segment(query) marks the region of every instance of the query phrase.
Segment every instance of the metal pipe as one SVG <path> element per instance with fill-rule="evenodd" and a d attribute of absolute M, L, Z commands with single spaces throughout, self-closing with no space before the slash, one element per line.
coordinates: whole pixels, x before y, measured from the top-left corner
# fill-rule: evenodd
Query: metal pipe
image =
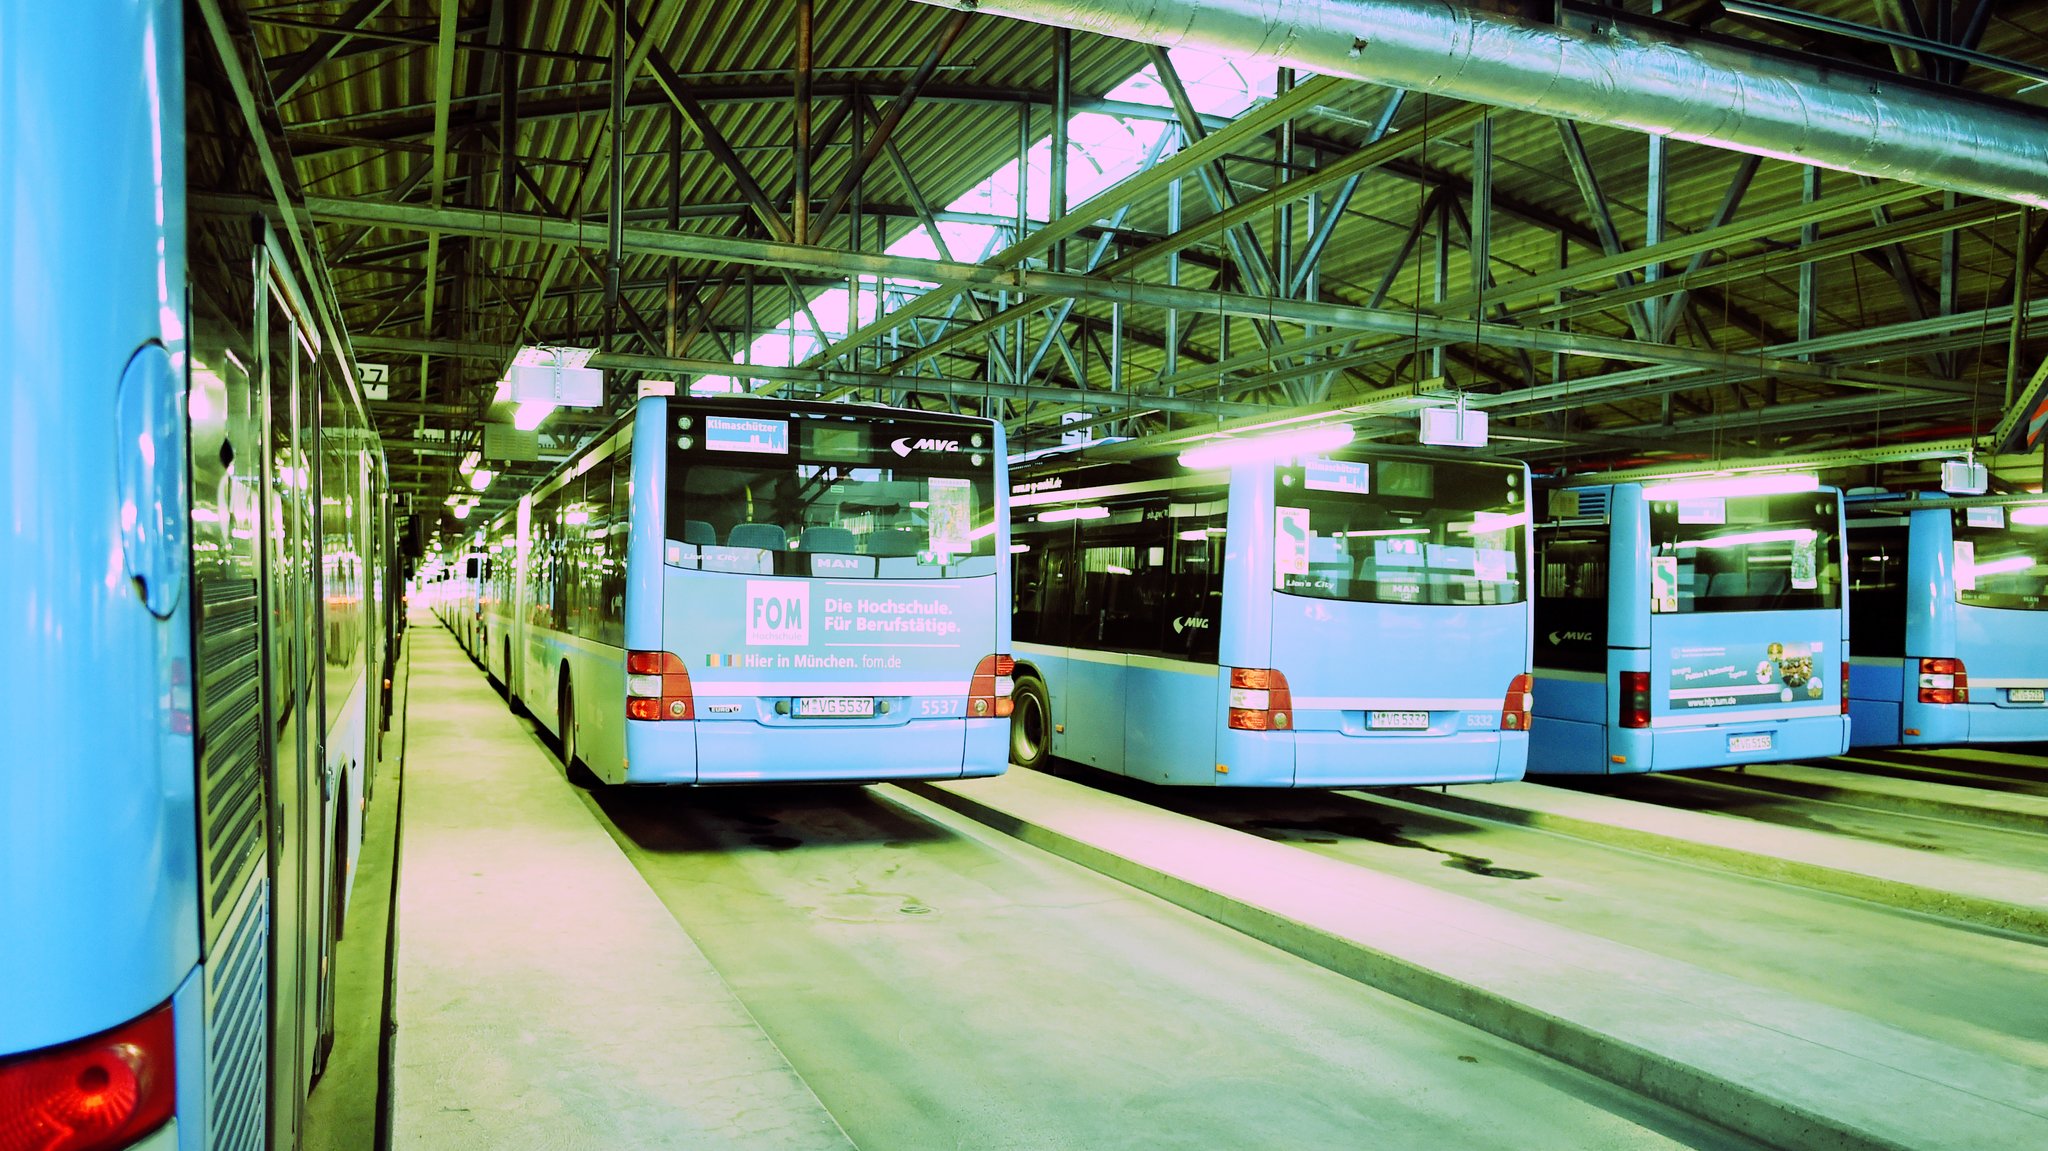
<path fill-rule="evenodd" d="M 813 23 L 813 0 L 796 0 L 795 120 L 793 200 L 792 204 L 794 240 L 798 243 L 809 243 L 810 158 L 812 130 L 811 92 L 813 75 L 812 41 Z"/>
<path fill-rule="evenodd" d="M 1057 221 L 1066 215 L 1067 201 L 1068 160 L 1071 87 L 1071 31 L 1063 26 L 1055 29 L 1054 57 L 1055 71 L 1052 134 L 1051 139 L 1049 204 L 1048 221 Z M 1054 271 L 1066 271 L 1064 241 L 1053 248 L 1051 264 Z"/>
<path fill-rule="evenodd" d="M 1796 62 L 1764 52 L 1635 24 L 1589 31 L 1510 18 L 1441 0 L 918 0 L 1166 46 L 1191 46 L 1232 55 L 1242 64 L 1262 59 L 1306 70 L 1643 132 L 1802 163 L 2038 206 L 2048 206 L 2048 128 L 2037 112 L 1994 100 L 1965 100 L 1908 83 L 1884 84 L 1853 70 Z"/>

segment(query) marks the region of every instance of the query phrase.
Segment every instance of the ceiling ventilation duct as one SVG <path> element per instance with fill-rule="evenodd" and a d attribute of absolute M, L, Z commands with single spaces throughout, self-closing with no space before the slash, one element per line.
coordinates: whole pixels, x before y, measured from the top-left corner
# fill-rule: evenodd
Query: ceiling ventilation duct
<path fill-rule="evenodd" d="M 1306 70 L 1585 122 L 1625 128 L 1794 162 L 2037 206 L 2048 206 L 2048 116 L 2017 106 L 1873 78 L 1652 28 L 1610 26 L 1596 32 L 1533 23 L 1436 0 L 919 0 L 1169 47 L 1189 46 Z"/>

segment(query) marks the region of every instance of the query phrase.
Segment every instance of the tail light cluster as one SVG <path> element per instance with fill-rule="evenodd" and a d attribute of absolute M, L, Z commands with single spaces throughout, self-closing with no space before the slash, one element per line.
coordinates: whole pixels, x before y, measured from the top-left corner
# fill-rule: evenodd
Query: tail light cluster
<path fill-rule="evenodd" d="M 1650 674 L 1646 671 L 1625 671 L 1620 673 L 1620 726 L 1624 728 L 1645 729 L 1651 726 Z"/>
<path fill-rule="evenodd" d="M 1008 717 L 1013 711 L 1013 690 L 1014 658 L 1005 654 L 992 654 L 982 658 L 976 666 L 970 683 L 967 713 L 970 718 Z"/>
<path fill-rule="evenodd" d="M 1513 677 L 1504 697 L 1500 730 L 1507 731 L 1528 731 L 1530 726 L 1533 701 L 1533 677 L 1526 672 Z"/>
<path fill-rule="evenodd" d="M 689 720 L 695 717 L 691 682 L 686 667 L 679 656 L 665 651 L 629 651 L 627 658 L 627 718 L 638 720 Z"/>
<path fill-rule="evenodd" d="M 127 1147 L 169 1120 L 175 1105 L 174 1031 L 171 1008 L 167 1006 L 93 1038 L 0 1063 L 0 1151 L 106 1151 Z"/>
<path fill-rule="evenodd" d="M 1919 660 L 1918 702 L 1933 704 L 1965 704 L 1969 702 L 1968 676 L 1963 661 L 1951 658 L 1923 658 Z"/>
<path fill-rule="evenodd" d="M 1277 669 L 1230 668 L 1230 687 L 1228 705 L 1228 728 L 1253 731 L 1282 731 L 1292 729 L 1293 713 L 1290 688 L 1284 675 Z"/>
<path fill-rule="evenodd" d="M 1850 697 L 1849 693 L 1850 671 L 1850 664 L 1845 659 L 1840 666 L 1840 677 L 1838 681 L 1838 688 L 1840 695 L 1840 713 L 1847 716 L 1850 712 Z"/>

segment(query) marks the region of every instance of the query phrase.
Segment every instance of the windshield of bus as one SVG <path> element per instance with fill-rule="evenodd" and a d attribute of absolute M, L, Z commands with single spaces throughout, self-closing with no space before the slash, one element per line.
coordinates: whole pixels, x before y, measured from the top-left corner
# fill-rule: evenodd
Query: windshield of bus
<path fill-rule="evenodd" d="M 1444 605 L 1513 604 L 1526 597 L 1522 559 L 1528 522 L 1522 468 L 1501 465 L 1404 459 L 1319 459 L 1276 469 L 1275 588 L 1287 594 L 1362 602 Z"/>
<path fill-rule="evenodd" d="M 2048 610 L 2048 504 L 2007 508 L 1998 506 L 1955 509 L 1952 513 L 1954 528 L 1954 566 L 1958 602 L 1974 606 L 2027 610 Z"/>
<path fill-rule="evenodd" d="M 1651 612 L 1678 613 L 1777 610 L 1838 609 L 1842 603 L 1838 496 L 1831 492 L 1720 497 L 1649 502 L 1651 545 Z"/>
<path fill-rule="evenodd" d="M 995 470 L 988 428 L 952 422 L 880 419 L 870 415 L 825 416 L 769 409 L 761 415 L 685 409 L 673 416 L 667 493 L 665 559 L 672 565 L 710 571 L 845 578 L 927 579 L 991 574 L 995 569 Z"/>

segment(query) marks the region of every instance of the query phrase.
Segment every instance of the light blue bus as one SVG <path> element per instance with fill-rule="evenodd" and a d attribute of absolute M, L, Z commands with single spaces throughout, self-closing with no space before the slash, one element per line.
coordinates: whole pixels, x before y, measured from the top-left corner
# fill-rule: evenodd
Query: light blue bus
<path fill-rule="evenodd" d="M 1008 535 L 1005 447 L 1001 425 L 979 418 L 851 404 L 676 397 L 648 384 L 630 412 L 519 501 L 515 531 L 509 679 L 512 699 L 555 737 L 572 778 L 582 783 L 712 784 L 891 780 L 994 775 L 1004 770 L 1010 695 Z"/>
<path fill-rule="evenodd" d="M 1937 494 L 1903 495 L 1872 493 L 1852 496 L 1849 508 L 1848 554 L 1854 608 L 1850 622 L 1855 650 L 1850 688 L 1851 744 L 1858 746 L 1927 746 L 2048 740 L 2048 518 L 2048 505 L 2038 497 L 1950 499 Z"/>
<path fill-rule="evenodd" d="M 1631 483 L 1563 488 L 1549 492 L 1549 519 L 1537 527 L 1537 703 L 1529 769 L 1532 774 L 1604 774 L 1675 770 L 1835 755 L 1847 748 L 1849 718 L 1843 683 L 1849 664 L 1841 496 L 1807 476 L 1775 476 L 1715 482 Z"/>
<path fill-rule="evenodd" d="M 1082 455 L 1019 467 L 1012 480 L 1012 534 L 1017 590 L 1013 762 L 1036 768 L 1054 756 L 1149 782 L 1208 786 L 1337 787 L 1515 780 L 1523 776 L 1529 737 L 1531 631 L 1528 474 L 1523 465 L 1417 452 L 1348 449 L 1305 459 L 1258 460 L 1200 472 L 1169 462 L 1103 463 Z"/>
<path fill-rule="evenodd" d="M 215 54 L 229 29 L 186 25 L 184 5 L 165 2 L 82 7 L 14 5 L 0 21 L 0 133 L 8 171 L 0 190 L 0 336 L 7 349 L 6 467 L 0 471 L 0 724 L 25 741 L 0 772 L 0 1147 L 45 1151 L 140 1147 L 155 1151 L 298 1147 L 304 1099 L 333 1038 L 334 944 L 345 915 L 383 719 L 389 533 L 383 459 L 334 326 L 309 304 L 287 242 L 246 213 L 202 211 L 191 192 L 270 202 L 278 195 L 230 83 L 242 62 Z"/>

